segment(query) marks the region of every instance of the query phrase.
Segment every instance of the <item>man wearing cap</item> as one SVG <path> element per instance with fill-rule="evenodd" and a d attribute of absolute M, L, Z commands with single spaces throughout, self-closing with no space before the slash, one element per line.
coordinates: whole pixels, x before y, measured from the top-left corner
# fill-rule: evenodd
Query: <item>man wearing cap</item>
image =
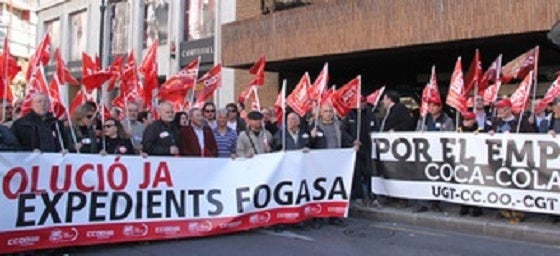
<path fill-rule="evenodd" d="M 537 130 L 525 119 L 527 118 L 522 118 L 520 124 L 518 118 L 512 112 L 512 102 L 506 98 L 498 101 L 495 105 L 497 112 L 497 117 L 493 122 L 491 130 L 489 132 L 490 134 L 499 133 L 517 133 L 517 128 L 519 125 L 519 132 L 523 133 L 530 132 L 534 132 Z M 517 224 L 524 219 L 524 213 L 507 209 L 503 209 L 499 211 L 502 217 L 509 219 L 511 223 Z"/>
<path fill-rule="evenodd" d="M 455 126 L 452 118 L 450 118 L 447 114 L 442 111 L 442 105 L 440 97 L 431 97 L 428 101 L 428 113 L 424 119 L 420 119 L 417 125 L 416 131 L 455 131 Z"/>
<path fill-rule="evenodd" d="M 417 131 L 427 131 L 431 132 L 436 131 L 455 131 L 456 129 L 453 121 L 447 114 L 442 111 L 442 107 L 441 98 L 438 96 L 435 97 L 433 96 L 428 99 L 428 112 L 425 118 L 418 121 Z M 418 207 L 414 211 L 418 213 L 428 211 L 428 207 L 436 211 L 442 211 L 438 201 L 423 201 L 418 201 Z"/>
<path fill-rule="evenodd" d="M 274 142 L 271 134 L 267 130 L 263 129 L 263 123 L 262 121 L 263 117 L 262 113 L 256 111 L 252 111 L 247 114 L 248 125 L 247 123 L 247 130 L 240 132 L 237 143 L 237 155 L 240 157 L 250 158 L 257 154 L 270 153 L 271 149 L 270 143 Z"/>

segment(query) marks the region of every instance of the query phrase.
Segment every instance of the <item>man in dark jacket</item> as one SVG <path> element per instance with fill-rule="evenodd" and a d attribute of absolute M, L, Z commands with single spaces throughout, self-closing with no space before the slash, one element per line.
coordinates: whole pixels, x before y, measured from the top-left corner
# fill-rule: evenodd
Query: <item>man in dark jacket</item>
<path fill-rule="evenodd" d="M 204 157 L 217 157 L 218 153 L 217 144 L 211 127 L 204 124 L 205 120 L 201 110 L 197 108 L 193 108 L 189 114 L 191 121 L 189 125 L 180 128 L 180 134 L 179 147 L 181 155 Z"/>
<path fill-rule="evenodd" d="M 384 96 L 382 101 L 385 109 L 385 113 L 384 117 L 381 122 L 380 131 L 413 131 L 415 125 L 411 114 L 409 110 L 400 102 L 400 96 L 397 92 L 393 91 L 387 91 Z"/>
<path fill-rule="evenodd" d="M 159 112 L 160 120 L 156 121 L 148 126 L 143 133 L 142 144 L 143 152 L 149 155 L 179 155 L 178 141 L 179 131 L 177 127 L 173 123 L 174 114 L 173 107 L 170 102 L 162 102 L 159 106 Z"/>
<path fill-rule="evenodd" d="M 31 100 L 31 111 L 27 114 L 13 123 L 12 128 L 13 133 L 21 144 L 22 150 L 27 151 L 54 152 L 61 152 L 62 150 L 61 142 L 63 141 L 60 133 L 62 125 L 53 115 L 49 113 L 50 106 L 48 96 L 42 93 L 36 93 Z"/>
<path fill-rule="evenodd" d="M 288 114 L 286 122 L 287 122 L 287 130 L 284 126 L 279 130 L 277 132 L 274 137 L 274 143 L 273 150 L 277 151 L 282 149 L 283 145 L 285 150 L 296 150 L 300 149 L 309 148 L 310 139 L 310 135 L 306 130 L 301 128 L 300 124 L 302 119 L 294 112 Z M 285 136 L 283 135 L 285 132 Z M 282 140 L 285 139 L 285 141 Z"/>
<path fill-rule="evenodd" d="M 375 118 L 373 113 L 365 100 L 365 97 L 362 97 L 360 111 L 352 110 L 342 121 L 341 127 L 342 145 L 345 148 L 357 146 L 359 147 L 357 154 L 351 194 L 351 199 L 358 201 L 363 201 L 365 205 L 369 205 L 379 207 L 379 203 L 375 200 L 376 196 L 371 191 L 371 180 L 374 170 L 372 159 L 372 142 L 370 133 L 378 129 L 376 125 Z M 359 140 L 358 137 L 358 113 L 360 115 Z"/>

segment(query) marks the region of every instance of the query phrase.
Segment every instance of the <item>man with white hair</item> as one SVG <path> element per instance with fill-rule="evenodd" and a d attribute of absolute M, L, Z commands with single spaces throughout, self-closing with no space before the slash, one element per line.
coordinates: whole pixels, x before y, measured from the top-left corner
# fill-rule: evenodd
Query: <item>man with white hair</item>
<path fill-rule="evenodd" d="M 31 151 L 50 152 L 59 152 L 62 150 L 62 146 L 60 142 L 62 142 L 60 131 L 62 124 L 49 112 L 50 104 L 48 96 L 43 93 L 35 93 L 31 99 L 31 112 L 22 117 L 14 122 L 12 126 L 12 131 L 20 143 L 23 150 Z"/>
<path fill-rule="evenodd" d="M 178 127 L 173 124 L 174 114 L 173 105 L 166 101 L 159 103 L 158 111 L 160 119 L 147 126 L 142 137 L 142 146 L 143 152 L 149 155 L 179 155 L 178 143 L 179 133 Z"/>

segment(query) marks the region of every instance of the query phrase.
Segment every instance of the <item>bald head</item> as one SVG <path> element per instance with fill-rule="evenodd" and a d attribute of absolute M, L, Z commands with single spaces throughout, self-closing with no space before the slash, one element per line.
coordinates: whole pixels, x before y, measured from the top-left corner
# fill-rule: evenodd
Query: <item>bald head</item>
<path fill-rule="evenodd" d="M 158 110 L 160 118 L 163 122 L 172 122 L 174 118 L 174 113 L 173 106 L 170 102 L 164 101 L 159 104 Z"/>
<path fill-rule="evenodd" d="M 40 116 L 45 116 L 48 112 L 49 111 L 50 105 L 49 99 L 47 95 L 43 93 L 36 93 L 32 96 L 31 101 L 31 107 L 33 111 L 34 112 Z"/>

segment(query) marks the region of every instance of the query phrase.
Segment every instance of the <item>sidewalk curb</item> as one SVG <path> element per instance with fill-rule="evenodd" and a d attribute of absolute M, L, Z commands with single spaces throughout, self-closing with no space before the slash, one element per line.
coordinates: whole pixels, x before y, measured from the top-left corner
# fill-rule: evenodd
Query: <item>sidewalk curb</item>
<path fill-rule="evenodd" d="M 447 214 L 431 212 L 417 213 L 411 212 L 411 209 L 398 209 L 386 207 L 378 208 L 368 208 L 351 206 L 349 214 L 352 217 L 364 218 L 377 221 L 394 222 L 445 230 L 471 234 L 503 238 L 513 240 L 531 242 L 552 245 L 560 245 L 560 228 L 552 223 L 529 223 L 511 224 L 503 220 L 483 218 L 462 217 L 455 214 Z"/>

